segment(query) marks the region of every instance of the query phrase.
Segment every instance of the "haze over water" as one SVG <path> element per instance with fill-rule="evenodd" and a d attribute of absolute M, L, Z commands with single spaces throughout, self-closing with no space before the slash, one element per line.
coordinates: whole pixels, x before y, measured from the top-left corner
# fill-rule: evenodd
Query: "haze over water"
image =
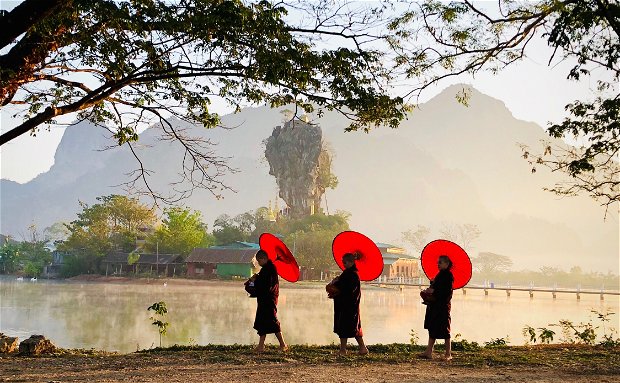
<path fill-rule="evenodd" d="M 148 319 L 151 313 L 145 309 L 154 302 L 165 301 L 170 311 L 166 319 L 170 324 L 168 333 L 163 340 L 163 345 L 182 344 L 255 344 L 258 338 L 252 327 L 257 302 L 247 297 L 241 283 L 212 283 L 191 286 L 152 284 L 111 284 L 40 281 L 36 283 L 2 279 L 0 283 L 0 332 L 23 339 L 33 334 L 43 334 L 59 346 L 67 348 L 90 348 L 128 352 L 159 345 L 158 332 Z M 526 341 L 521 332 L 525 324 L 537 328 L 566 319 L 576 323 L 585 322 L 594 317 L 592 309 L 603 312 L 609 309 L 615 313 L 609 326 L 618 329 L 619 296 L 606 295 L 604 301 L 600 301 L 598 295 L 582 295 L 580 302 L 573 294 L 561 294 L 554 300 L 549 293 L 537 293 L 531 301 L 527 292 L 513 292 L 509 299 L 503 291 L 491 291 L 486 298 L 482 290 L 468 290 L 467 295 L 457 290 L 452 301 L 452 335 L 460 333 L 464 339 L 481 343 L 500 337 L 508 337 L 511 344 L 520 345 Z M 411 329 L 417 333 L 420 343 L 426 342 L 427 334 L 423 327 L 425 306 L 421 304 L 418 288 L 408 288 L 402 291 L 364 285 L 362 295 L 362 325 L 367 343 L 409 343 Z M 339 340 L 332 332 L 333 303 L 327 297 L 322 285 L 298 288 L 282 282 L 280 291 L 279 316 L 286 341 L 291 344 L 331 344 Z M 560 328 L 554 328 L 557 342 L 561 336 Z M 269 335 L 268 340 L 273 343 L 275 338 Z"/>

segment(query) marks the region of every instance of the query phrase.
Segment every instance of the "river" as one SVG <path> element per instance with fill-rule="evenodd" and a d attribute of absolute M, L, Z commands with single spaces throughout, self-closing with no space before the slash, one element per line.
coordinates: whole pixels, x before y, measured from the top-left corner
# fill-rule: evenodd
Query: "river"
<path fill-rule="evenodd" d="M 166 287 L 161 282 L 141 283 L 89 283 L 56 281 L 19 282 L 12 278 L 0 279 L 0 332 L 23 339 L 33 334 L 43 334 L 56 345 L 67 348 L 90 348 L 127 352 L 159 345 L 158 331 L 149 320 L 148 306 L 155 302 L 165 301 L 169 311 L 166 319 L 170 324 L 168 332 L 163 338 L 163 345 L 182 344 L 256 344 L 258 337 L 252 328 L 256 301 L 247 297 L 241 282 L 212 282 L 185 284 L 171 280 Z M 452 334 L 461 334 L 464 339 L 481 343 L 501 337 L 516 345 L 525 344 L 522 328 L 526 325 L 538 328 L 566 319 L 576 323 L 591 321 L 596 325 L 602 324 L 590 310 L 601 312 L 609 310 L 615 313 L 607 325 L 618 329 L 620 297 L 607 295 L 602 302 L 597 295 L 583 295 L 578 302 L 574 294 L 559 294 L 554 300 L 549 293 L 539 293 L 531 300 L 527 292 L 513 292 L 509 298 L 504 291 L 491 290 L 487 297 L 481 290 L 468 290 L 466 296 L 458 289 L 452 301 Z M 407 288 L 402 291 L 363 285 L 361 312 L 365 339 L 368 344 L 383 343 L 409 343 L 411 329 L 417 334 L 420 343 L 426 343 L 427 337 L 423 324 L 425 306 L 420 301 L 418 288 Z M 330 344 L 339 341 L 332 331 L 333 303 L 327 297 L 322 285 L 292 285 L 283 282 L 280 289 L 279 316 L 286 341 L 291 344 Z M 557 341 L 560 337 L 560 328 L 555 328 Z M 268 341 L 275 344 L 275 337 L 269 336 Z M 602 334 L 602 327 L 596 331 Z"/>

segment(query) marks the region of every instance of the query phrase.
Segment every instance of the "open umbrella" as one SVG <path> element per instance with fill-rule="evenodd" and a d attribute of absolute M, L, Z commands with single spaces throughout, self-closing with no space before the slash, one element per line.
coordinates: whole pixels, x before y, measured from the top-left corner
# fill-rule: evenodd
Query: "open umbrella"
<path fill-rule="evenodd" d="M 261 249 L 267 252 L 269 258 L 274 264 L 279 275 L 286 280 L 290 282 L 295 282 L 299 280 L 300 272 L 299 267 L 292 253 L 282 241 L 271 233 L 262 233 L 259 239 L 259 244 Z"/>
<path fill-rule="evenodd" d="M 371 239 L 360 233 L 352 231 L 344 231 L 335 237 L 332 244 L 332 253 L 337 264 L 343 271 L 345 268 L 342 261 L 342 256 L 346 253 L 356 253 L 360 256 L 355 262 L 359 274 L 360 280 L 369 281 L 376 279 L 381 275 L 384 266 L 383 259 L 381 252 L 377 246 Z"/>
<path fill-rule="evenodd" d="M 427 277 L 431 280 L 435 278 L 439 271 L 437 263 L 438 259 L 441 255 L 445 255 L 449 257 L 453 264 L 451 271 L 454 277 L 453 288 L 455 290 L 463 287 L 470 281 L 472 274 L 472 264 L 470 259 L 466 252 L 457 244 L 447 240 L 435 240 L 426 245 L 421 254 L 421 262 L 423 270 Z"/>

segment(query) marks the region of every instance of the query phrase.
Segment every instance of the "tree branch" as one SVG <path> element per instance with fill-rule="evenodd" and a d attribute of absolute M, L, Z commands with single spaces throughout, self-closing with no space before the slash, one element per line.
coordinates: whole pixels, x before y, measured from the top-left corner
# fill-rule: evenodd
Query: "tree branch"
<path fill-rule="evenodd" d="M 0 48 L 3 48 L 12 43 L 22 34 L 25 33 L 40 21 L 58 11 L 61 6 L 67 8 L 72 5 L 72 0 L 26 0 L 19 4 L 14 9 L 4 16 L 0 18 L 0 25 L 3 25 L 0 29 Z"/>

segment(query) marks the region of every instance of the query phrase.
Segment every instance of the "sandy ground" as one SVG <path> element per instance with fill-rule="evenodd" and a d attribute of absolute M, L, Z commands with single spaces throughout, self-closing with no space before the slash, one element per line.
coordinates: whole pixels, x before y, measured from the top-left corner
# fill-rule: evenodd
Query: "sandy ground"
<path fill-rule="evenodd" d="M 184 383 L 203 382 L 391 382 L 470 382 L 474 383 L 491 382 L 563 382 L 618 382 L 620 378 L 617 369 L 589 371 L 563 366 L 546 367 L 522 366 L 465 367 L 437 360 L 427 361 L 414 359 L 407 363 L 397 363 L 365 362 L 363 357 L 323 364 L 310 364 L 284 358 L 274 362 L 269 356 L 261 356 L 240 364 L 228 362 L 212 362 L 207 354 L 175 352 L 160 354 L 138 354 L 103 356 L 42 357 L 35 358 L 19 357 L 4 357 L 0 359 L 0 382 L 180 382 Z"/>

